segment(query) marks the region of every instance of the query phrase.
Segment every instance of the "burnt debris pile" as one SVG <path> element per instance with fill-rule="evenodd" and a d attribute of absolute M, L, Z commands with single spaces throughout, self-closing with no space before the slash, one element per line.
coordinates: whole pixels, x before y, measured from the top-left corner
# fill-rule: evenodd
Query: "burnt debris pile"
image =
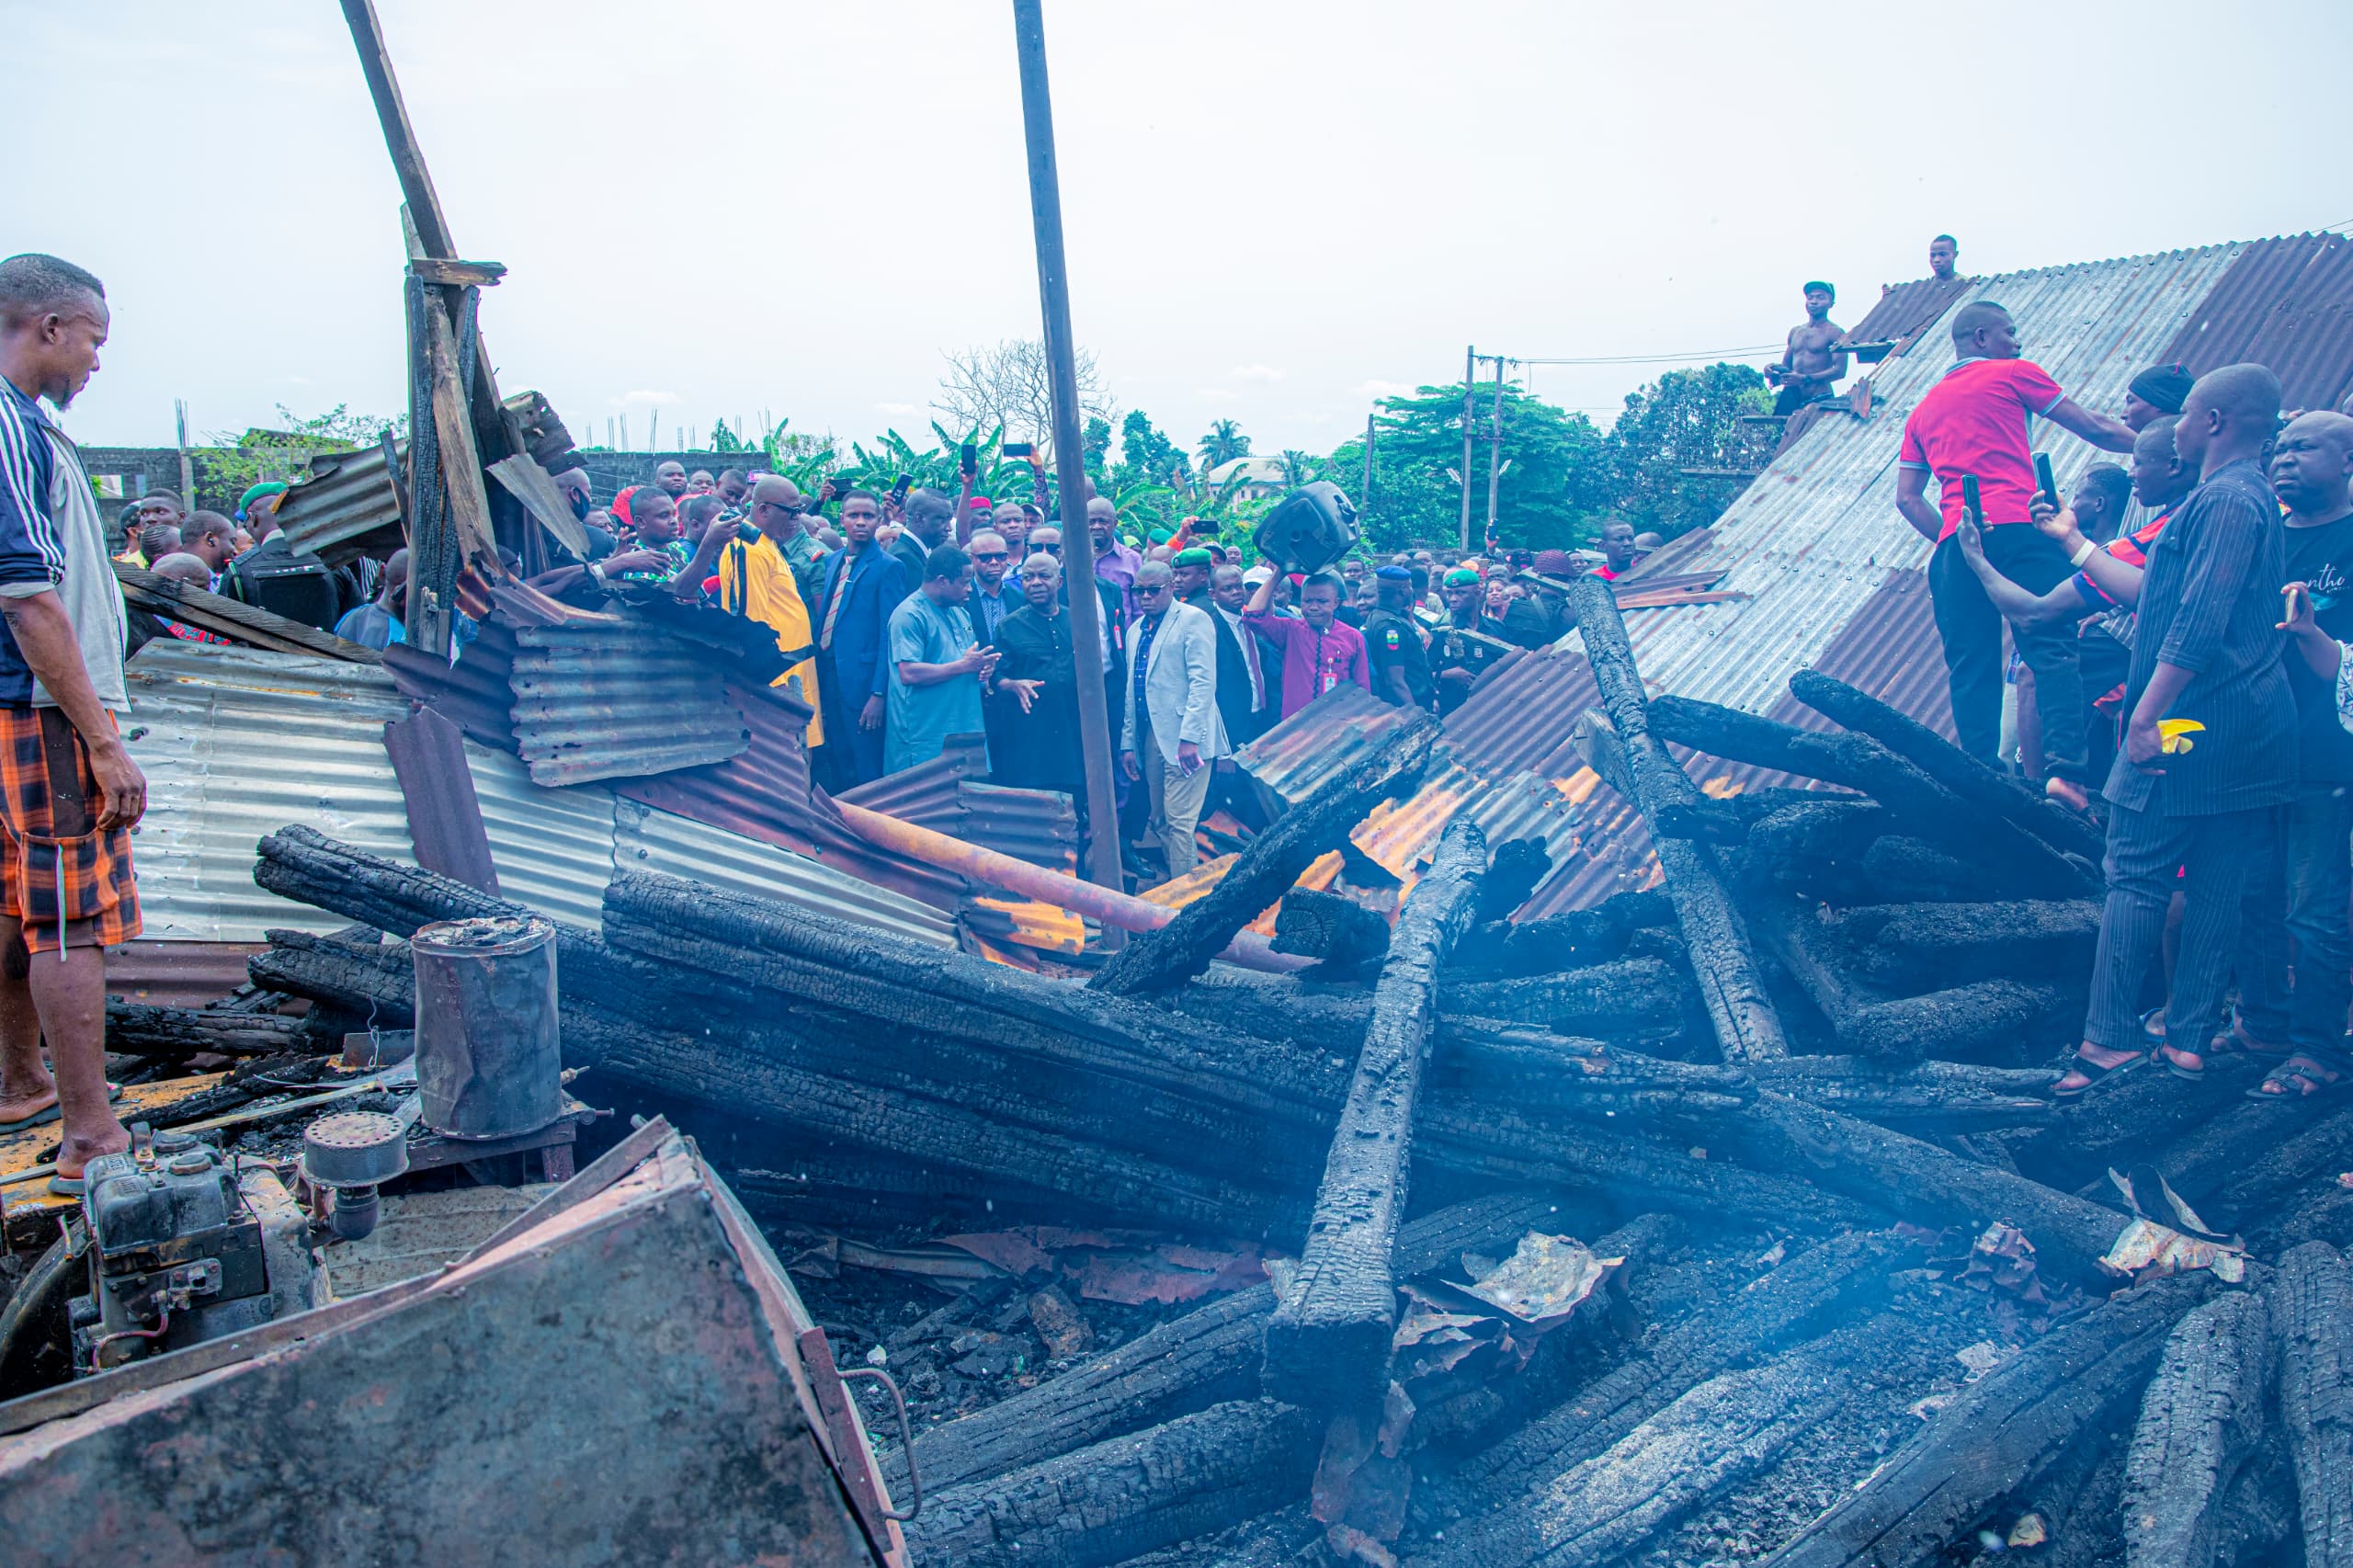
<path fill-rule="evenodd" d="M 606 1098 L 705 1119 L 747 1204 L 776 1223 L 865 1237 L 1029 1225 L 1248 1240 L 1267 1273 L 1098 1346 L 1061 1290 L 1014 1260 L 876 1350 L 903 1368 L 986 1350 L 1012 1323 L 1036 1324 L 1049 1358 L 1001 1399 L 917 1427 L 883 1462 L 897 1494 L 915 1469 L 925 1501 L 905 1534 L 920 1563 L 2353 1563 L 2353 1107 L 2248 1102 L 2256 1064 L 2219 1055 L 2198 1085 L 2143 1071 L 2065 1104 L 2050 1095 L 2083 1008 L 2100 895 L 2093 831 L 1860 691 L 1806 674 L 1791 685 L 1822 730 L 1643 693 L 1614 608 L 1600 587 L 1576 595 L 1599 705 L 1578 722 L 1585 760 L 1642 816 L 1660 858 L 1657 883 L 1574 912 L 1512 921 L 1544 865 L 1459 812 L 1434 841 L 1385 932 L 1332 897 L 1282 895 L 1382 801 L 1412 801 L 1445 758 L 1435 725 L 1406 723 L 1315 784 L 1199 899 L 1083 979 L 1048 976 L 672 877 L 622 874 L 606 891 L 600 929 L 559 931 L 563 1051 Z M 369 927 L 335 939 L 281 935 L 254 966 L 257 984 L 395 1028 L 415 1011 L 403 939 L 432 921 L 521 912 L 477 889 L 292 827 L 262 841 L 260 885 Z M 1275 947 L 1318 961 L 1279 975 L 1213 961 L 1279 899 Z M 1673 746 L 1786 776 L 1722 799 L 1701 792 Z M 273 1051 L 279 1021 L 256 1018 L 210 1051 Z M 140 1018 L 158 1051 L 195 1049 L 183 1017 Z"/>

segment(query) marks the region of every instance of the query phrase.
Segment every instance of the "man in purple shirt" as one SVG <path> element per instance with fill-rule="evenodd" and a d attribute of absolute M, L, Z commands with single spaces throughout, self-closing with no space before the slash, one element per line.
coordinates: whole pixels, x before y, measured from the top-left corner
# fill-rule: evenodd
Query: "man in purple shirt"
<path fill-rule="evenodd" d="M 1120 592 L 1124 618 L 1131 621 L 1140 611 L 1133 586 L 1137 568 L 1143 562 L 1141 554 L 1116 540 L 1116 508 L 1109 499 L 1097 495 L 1087 501 L 1087 518 L 1097 578 L 1116 586 Z"/>
<path fill-rule="evenodd" d="M 1342 579 L 1328 573 L 1308 577 L 1301 591 L 1301 619 L 1294 619 L 1273 613 L 1272 604 L 1279 577 L 1271 574 L 1258 585 L 1243 617 L 1244 625 L 1282 653 L 1281 716 L 1285 719 L 1343 682 L 1351 681 L 1370 693 L 1371 685 L 1367 648 L 1361 631 L 1335 620 L 1342 592 Z"/>

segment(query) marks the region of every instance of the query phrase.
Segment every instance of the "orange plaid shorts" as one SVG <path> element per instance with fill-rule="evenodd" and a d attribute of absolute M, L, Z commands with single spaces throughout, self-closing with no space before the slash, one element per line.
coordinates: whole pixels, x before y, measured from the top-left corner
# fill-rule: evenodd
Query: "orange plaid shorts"
<path fill-rule="evenodd" d="M 52 708 L 0 708 L 0 914 L 21 922 L 28 952 L 53 952 L 63 947 L 113 947 L 138 936 L 142 929 L 129 830 L 94 831 L 94 804 L 99 793 L 85 746 L 62 710 Z"/>

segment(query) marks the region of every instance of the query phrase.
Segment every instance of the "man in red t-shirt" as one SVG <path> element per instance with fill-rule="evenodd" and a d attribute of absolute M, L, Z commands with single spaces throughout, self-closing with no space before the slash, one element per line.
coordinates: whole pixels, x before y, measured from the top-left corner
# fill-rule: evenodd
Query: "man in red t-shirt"
<path fill-rule="evenodd" d="M 1955 538 L 1963 511 L 1963 477 L 1979 481 L 1984 555 L 1999 574 L 2039 596 L 2061 585 L 2079 564 L 2031 525 L 2029 509 L 2036 489 L 2029 424 L 2038 415 L 2108 450 L 2131 451 L 2133 435 L 2120 421 L 2083 409 L 2040 367 L 2021 358 L 2017 329 L 2004 306 L 1980 301 L 1956 311 L 1950 330 L 1959 360 L 1913 410 L 1904 433 L 1898 476 L 1898 506 L 1908 523 L 1937 545 L 1928 571 L 1935 615 L 1948 665 L 1955 728 L 1962 749 L 1991 763 L 1998 756 L 2003 682 L 2002 616 L 1966 561 Z M 2047 767 L 2063 792 L 2079 802 L 2088 783 L 2083 749 L 2085 706 L 2075 638 L 2067 628 L 2012 624 L 2013 640 L 2034 676 Z M 1930 476 L 1938 482 L 1937 505 L 1926 498 Z"/>

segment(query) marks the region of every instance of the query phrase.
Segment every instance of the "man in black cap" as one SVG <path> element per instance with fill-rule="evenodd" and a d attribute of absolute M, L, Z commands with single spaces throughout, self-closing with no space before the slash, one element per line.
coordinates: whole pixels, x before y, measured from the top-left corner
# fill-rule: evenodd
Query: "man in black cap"
<path fill-rule="evenodd" d="M 1377 604 L 1362 626 L 1371 674 L 1373 693 L 1396 706 L 1429 709 L 1433 706 L 1434 689 L 1423 637 L 1413 618 L 1414 577 L 1411 568 L 1390 563 L 1376 572 Z"/>
<path fill-rule="evenodd" d="M 2149 368 L 2134 376 L 2129 384 L 2125 401 L 2124 424 L 2137 435 L 2157 417 L 2178 416 L 2194 380 L 2185 366 L 2177 363 Z"/>
<path fill-rule="evenodd" d="M 1834 347 L 1845 336 L 1844 331 L 1827 316 L 1835 300 L 1835 290 L 1829 283 L 1816 280 L 1805 283 L 1803 292 L 1807 321 L 1790 329 L 1781 362 L 1765 369 L 1767 381 L 1779 389 L 1773 413 L 1786 417 L 1813 401 L 1829 395 L 1849 369 L 1848 355 Z"/>

